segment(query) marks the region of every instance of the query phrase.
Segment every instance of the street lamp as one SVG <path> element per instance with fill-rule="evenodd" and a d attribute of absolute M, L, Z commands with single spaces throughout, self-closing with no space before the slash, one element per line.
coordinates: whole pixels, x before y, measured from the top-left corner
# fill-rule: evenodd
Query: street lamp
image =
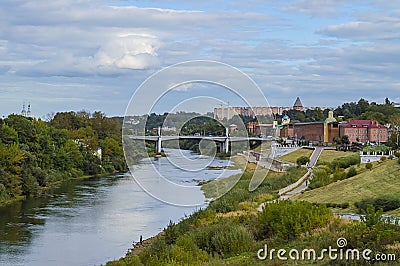
<path fill-rule="evenodd" d="M 400 126 L 394 126 L 395 130 L 396 128 L 397 134 L 397 138 L 396 136 L 397 140 L 396 142 L 397 146 L 397 150 L 399 147 L 399 138 Z"/>

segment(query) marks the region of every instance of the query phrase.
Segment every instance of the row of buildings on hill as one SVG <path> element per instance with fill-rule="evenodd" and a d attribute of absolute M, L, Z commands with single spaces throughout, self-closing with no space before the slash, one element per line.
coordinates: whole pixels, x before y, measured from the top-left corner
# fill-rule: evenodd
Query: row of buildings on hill
<path fill-rule="evenodd" d="M 327 118 L 323 121 L 317 122 L 291 122 L 290 118 L 285 114 L 282 118 L 282 123 L 278 125 L 277 120 L 270 124 L 264 124 L 257 122 L 251 122 L 247 123 L 247 129 L 250 134 L 255 135 L 262 135 L 266 136 L 274 134 L 276 136 L 283 138 L 289 138 L 314 142 L 320 144 L 333 143 L 335 139 L 343 136 L 347 136 L 350 143 L 385 143 L 388 141 L 390 132 L 388 127 L 380 124 L 376 121 L 370 120 L 354 120 L 347 122 L 339 122 L 335 119 L 332 111 L 330 111 Z M 285 111 L 294 110 L 302 111 L 315 108 L 304 108 L 298 96 L 293 107 L 257 107 L 253 108 L 247 107 L 214 108 L 214 118 L 220 120 L 227 119 L 231 119 L 234 115 L 238 115 L 254 117 L 264 115 L 284 115 Z"/>
<path fill-rule="evenodd" d="M 214 108 L 214 119 L 222 120 L 227 118 L 227 120 L 231 119 L 236 115 L 246 116 L 251 117 L 261 116 L 282 115 L 286 112 L 292 110 L 304 111 L 310 109 L 316 109 L 312 107 L 304 107 L 299 97 L 298 96 L 294 103 L 292 107 L 276 107 L 278 106 L 272 107 L 224 107 Z M 327 108 L 321 108 L 323 110 Z"/>
<path fill-rule="evenodd" d="M 330 116 L 325 121 L 321 122 L 294 123 L 283 125 L 279 130 L 279 136 L 283 138 L 289 138 L 300 139 L 320 143 L 333 143 L 335 138 L 347 136 L 350 143 L 364 143 L 368 142 L 375 143 L 386 143 L 389 138 L 389 130 L 387 126 L 379 124 L 377 121 L 369 120 L 354 120 L 347 122 L 338 122 L 333 117 L 333 112 L 330 112 Z"/>
<path fill-rule="evenodd" d="M 368 142 L 373 143 L 386 143 L 389 138 L 389 130 L 387 126 L 379 124 L 377 121 L 369 120 L 354 120 L 347 122 L 337 122 L 333 116 L 333 112 L 331 110 L 328 117 L 325 121 L 317 122 L 308 122 L 290 123 L 290 119 L 287 117 L 285 118 L 288 122 L 277 125 L 277 123 L 269 124 L 263 124 L 256 122 L 251 122 L 247 123 L 247 129 L 250 134 L 255 135 L 262 135 L 266 136 L 274 134 L 270 132 L 276 132 L 276 136 L 282 138 L 286 138 L 310 141 L 316 144 L 333 143 L 335 139 L 343 136 L 347 136 L 350 143 L 364 143 Z"/>

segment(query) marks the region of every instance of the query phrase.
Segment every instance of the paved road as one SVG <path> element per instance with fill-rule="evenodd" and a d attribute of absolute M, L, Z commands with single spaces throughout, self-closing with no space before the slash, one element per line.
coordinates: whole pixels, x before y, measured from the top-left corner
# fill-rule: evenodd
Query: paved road
<path fill-rule="evenodd" d="M 308 179 L 307 179 L 300 185 L 294 189 L 285 194 L 281 195 L 280 199 L 285 200 L 283 199 L 287 199 L 295 195 L 308 188 L 308 186 L 310 182 L 309 177 Z M 314 167 L 318 160 L 324 148 L 325 147 L 316 147 L 310 158 L 310 161 L 307 166 L 309 173 L 310 171 L 310 177 L 312 174 L 312 168 Z"/>
<path fill-rule="evenodd" d="M 313 168 L 317 162 L 319 157 L 320 157 L 321 154 L 324 149 L 324 147 L 316 147 L 310 158 L 310 162 L 309 162 L 307 167 L 309 168 Z"/>

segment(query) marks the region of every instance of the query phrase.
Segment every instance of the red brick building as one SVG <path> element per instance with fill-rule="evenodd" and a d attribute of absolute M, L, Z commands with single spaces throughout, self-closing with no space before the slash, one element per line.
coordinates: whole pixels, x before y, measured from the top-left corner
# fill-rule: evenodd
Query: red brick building
<path fill-rule="evenodd" d="M 312 141 L 333 143 L 335 137 L 340 137 L 346 135 L 348 136 L 350 142 L 363 142 L 386 143 L 389 137 L 388 127 L 381 125 L 376 121 L 368 120 L 354 120 L 344 124 L 340 124 L 337 122 L 321 122 L 299 123 L 284 125 L 283 126 L 280 132 L 280 137 L 287 137 Z"/>
<path fill-rule="evenodd" d="M 298 139 L 302 139 L 310 141 L 321 142 L 328 142 L 332 143 L 334 138 L 339 136 L 339 124 L 336 122 L 331 123 L 317 122 L 310 122 L 306 123 L 299 123 L 284 125 L 280 133 L 280 137 L 289 137 Z M 327 132 L 324 131 L 327 130 Z"/>
<path fill-rule="evenodd" d="M 344 125 L 341 125 L 340 130 L 340 136 L 347 135 L 350 142 L 367 142 L 384 143 L 388 141 L 389 134 L 387 126 L 381 125 L 376 121 L 368 120 L 354 120 Z"/>

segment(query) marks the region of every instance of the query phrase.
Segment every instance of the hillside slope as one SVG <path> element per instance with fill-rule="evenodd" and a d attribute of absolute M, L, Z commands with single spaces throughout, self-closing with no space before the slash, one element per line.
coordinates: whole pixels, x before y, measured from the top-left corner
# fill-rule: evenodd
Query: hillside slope
<path fill-rule="evenodd" d="M 400 164 L 395 160 L 389 160 L 382 163 L 374 163 L 374 168 L 370 171 L 365 171 L 351 178 L 333 183 L 323 187 L 302 193 L 293 197 L 292 200 L 303 200 L 318 203 L 335 203 L 339 204 L 346 203 L 350 204 L 349 210 L 355 210 L 354 203 L 363 199 L 366 198 L 390 195 L 391 196 L 400 197 Z"/>

